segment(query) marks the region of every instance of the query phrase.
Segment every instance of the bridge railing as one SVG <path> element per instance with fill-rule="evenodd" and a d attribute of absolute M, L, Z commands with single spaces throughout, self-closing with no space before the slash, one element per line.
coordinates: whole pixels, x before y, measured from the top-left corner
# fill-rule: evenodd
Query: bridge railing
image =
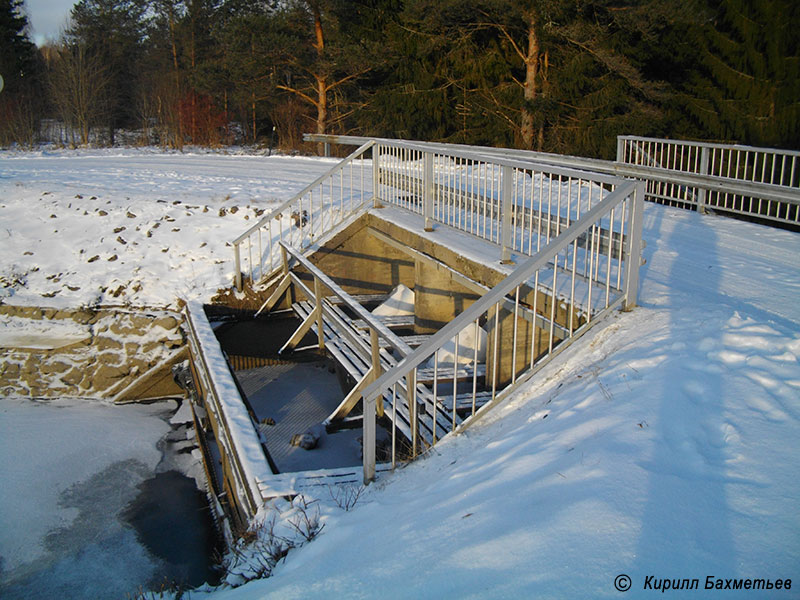
<path fill-rule="evenodd" d="M 423 216 L 426 230 L 440 223 L 501 246 L 503 262 L 510 262 L 512 251 L 531 256 L 615 188 L 622 180 L 616 177 L 544 164 L 498 155 L 490 155 L 454 147 L 439 148 L 435 146 L 410 142 L 382 140 L 375 145 L 377 192 L 379 202 L 400 207 Z"/>
<path fill-rule="evenodd" d="M 201 303 L 189 302 L 185 308 L 188 339 L 192 361 L 193 378 L 198 394 L 195 400 L 208 415 L 220 455 L 224 491 L 235 521 L 233 529 L 244 530 L 263 505 L 266 496 L 261 488 L 261 482 L 269 480 L 272 474 L 262 441 L 259 437 L 254 420 L 239 392 L 223 352 L 208 321 Z"/>
<path fill-rule="evenodd" d="M 644 190 L 643 182 L 625 182 L 584 210 L 506 278 L 461 313 L 424 343 L 364 389 L 364 481 L 369 482 L 375 474 L 375 419 L 378 402 L 383 398 L 391 398 L 391 411 L 400 408 L 411 417 L 411 457 L 426 449 L 417 434 L 423 419 L 439 419 L 441 405 L 452 417 L 451 432 L 463 429 L 519 384 L 524 381 L 612 310 L 635 306 L 641 250 L 642 209 Z M 396 432 L 392 426 L 392 463 L 397 460 Z M 424 380 L 427 386 L 425 395 L 419 394 L 418 383 Z M 438 426 L 433 421 L 429 428 L 435 432 Z M 486 344 L 477 343 L 483 336 Z"/>
<path fill-rule="evenodd" d="M 647 182 L 646 200 L 706 212 L 711 210 L 723 215 L 738 214 L 766 223 L 777 223 L 800 227 L 800 152 L 743 146 L 666 140 L 619 135 L 617 162 L 612 161 L 523 150 L 468 146 L 431 142 L 413 142 L 418 146 L 442 152 L 467 151 L 491 157 L 534 162 L 541 164 L 637 179 Z M 387 139 L 313 134 L 305 134 L 305 140 L 356 146 L 369 140 L 384 144 L 397 142 Z"/>
<path fill-rule="evenodd" d="M 675 172 L 694 175 L 717 182 L 720 186 L 713 188 L 689 184 L 681 178 L 665 179 L 648 178 L 647 198 L 665 204 L 684 207 L 693 207 L 702 212 L 710 209 L 726 213 L 732 213 L 791 224 L 800 224 L 800 152 L 795 151 L 736 145 L 658 139 L 634 136 L 618 136 L 617 163 L 645 167 L 662 172 Z M 778 199 L 771 194 L 781 192 L 795 198 Z"/>

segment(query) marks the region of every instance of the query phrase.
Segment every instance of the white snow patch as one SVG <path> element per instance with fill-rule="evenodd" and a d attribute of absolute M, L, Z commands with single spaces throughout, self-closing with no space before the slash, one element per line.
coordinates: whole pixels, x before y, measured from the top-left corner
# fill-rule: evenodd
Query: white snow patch
<path fill-rule="evenodd" d="M 400 283 L 390 294 L 388 298 L 373 310 L 371 313 L 377 316 L 403 316 L 414 315 L 415 311 L 415 292 L 404 285 Z"/>

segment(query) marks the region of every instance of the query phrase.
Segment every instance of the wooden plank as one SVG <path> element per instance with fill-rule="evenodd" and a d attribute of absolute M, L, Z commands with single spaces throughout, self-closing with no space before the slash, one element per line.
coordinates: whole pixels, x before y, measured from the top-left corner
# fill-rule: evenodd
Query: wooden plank
<path fill-rule="evenodd" d="M 456 395 L 456 411 L 471 411 L 472 407 L 473 395 L 471 391 Z M 476 410 L 492 399 L 492 394 L 491 390 L 476 392 L 475 397 L 475 406 Z M 439 395 L 437 398 L 437 403 L 442 406 L 448 411 L 452 410 L 453 402 L 453 396 L 452 395 Z"/>
<path fill-rule="evenodd" d="M 335 410 L 327 417 L 323 423 L 327 427 L 333 420 L 342 419 L 348 416 L 362 396 L 361 391 L 375 378 L 371 367 L 356 384 L 347 395 Z"/>
<path fill-rule="evenodd" d="M 406 344 L 413 348 L 417 347 L 429 339 L 432 336 L 429 334 L 421 334 L 417 335 L 399 336 Z M 381 338 L 380 341 L 381 348 L 389 348 L 390 346 L 386 341 Z M 364 331 L 363 335 L 366 340 L 367 336 Z"/>
<path fill-rule="evenodd" d="M 350 296 L 359 304 L 376 303 L 380 303 L 384 301 L 388 298 L 388 294 L 354 294 Z M 325 297 L 333 305 L 345 304 L 343 300 L 337 296 L 333 295 Z"/>
<path fill-rule="evenodd" d="M 414 324 L 414 315 L 392 315 L 390 316 L 376 316 L 376 318 L 382 322 L 385 326 L 391 329 L 412 327 Z M 368 329 L 369 325 L 362 319 L 357 319 L 352 321 L 354 326 L 359 329 Z"/>

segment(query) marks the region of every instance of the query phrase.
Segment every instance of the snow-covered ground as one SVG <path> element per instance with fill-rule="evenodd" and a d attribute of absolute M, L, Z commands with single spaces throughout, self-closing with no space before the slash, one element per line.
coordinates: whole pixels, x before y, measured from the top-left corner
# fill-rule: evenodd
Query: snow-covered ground
<path fill-rule="evenodd" d="M 175 306 L 177 298 L 208 300 L 219 287 L 229 287 L 233 280 L 233 249 L 225 244 L 239 235 L 264 211 L 293 195 L 334 164 L 335 160 L 211 153 L 204 151 L 170 154 L 150 149 L 102 149 L 77 151 L 45 150 L 34 153 L 0 152 L 0 300 L 19 305 L 74 307 L 90 304 L 127 304 L 156 307 Z"/>
<path fill-rule="evenodd" d="M 670 596 L 800 598 L 800 234 L 648 204 L 645 211 L 646 264 L 641 271 L 640 308 L 618 315 L 565 352 L 508 401 L 465 434 L 443 441 L 430 455 L 370 486 L 349 513 L 322 496 L 319 502 L 324 530 L 314 541 L 290 553 L 269 579 L 213 593 L 213 599 L 345 597 L 514 598 L 645 597 L 659 593 L 665 578 L 673 585 L 697 580 L 699 590 L 668 591 Z M 180 294 L 203 300 L 231 280 L 230 248 L 225 247 L 273 197 L 284 199 L 331 165 L 327 160 L 160 153 L 150 150 L 40 154 L 0 154 L 0 239 L 0 292 L 9 303 L 77 305 L 137 279 L 142 288 L 128 299 L 135 303 L 171 305 Z M 792 579 L 791 590 L 703 590 L 708 576 L 713 580 Z M 630 577 L 631 590 L 624 595 L 614 587 L 615 577 Z"/>

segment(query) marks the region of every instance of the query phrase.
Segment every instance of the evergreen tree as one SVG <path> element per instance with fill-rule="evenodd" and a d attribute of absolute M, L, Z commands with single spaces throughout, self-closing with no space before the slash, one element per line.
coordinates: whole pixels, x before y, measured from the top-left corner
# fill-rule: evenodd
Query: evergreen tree
<path fill-rule="evenodd" d="M 704 21 L 690 30 L 698 50 L 694 59 L 695 65 L 685 86 L 681 107 L 693 119 L 695 136 L 762 146 L 800 148 L 800 5 L 794 0 L 708 0 L 703 8 Z"/>
<path fill-rule="evenodd" d="M 42 111 L 41 92 L 41 66 L 35 46 L 28 37 L 29 27 L 28 20 L 24 11 L 23 0 L 0 0 L 0 75 L 5 83 L 0 94 L 0 144 L 8 144 L 13 142 L 33 144 L 38 128 L 38 118 Z"/>

